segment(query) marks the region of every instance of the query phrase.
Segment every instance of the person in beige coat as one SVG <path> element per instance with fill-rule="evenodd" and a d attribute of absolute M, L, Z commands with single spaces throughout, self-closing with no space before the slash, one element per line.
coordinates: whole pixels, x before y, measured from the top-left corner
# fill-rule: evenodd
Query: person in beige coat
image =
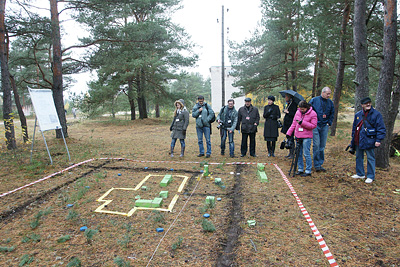
<path fill-rule="evenodd" d="M 184 105 L 184 100 L 182 99 L 178 99 L 180 100 L 175 101 L 174 106 L 175 106 L 174 117 L 170 127 L 172 141 L 171 142 L 171 150 L 170 154 L 172 158 L 174 156 L 174 149 L 176 142 L 176 140 L 179 139 L 181 144 L 181 152 L 180 157 L 184 157 L 185 145 L 186 131 L 189 124 L 189 113 Z"/>

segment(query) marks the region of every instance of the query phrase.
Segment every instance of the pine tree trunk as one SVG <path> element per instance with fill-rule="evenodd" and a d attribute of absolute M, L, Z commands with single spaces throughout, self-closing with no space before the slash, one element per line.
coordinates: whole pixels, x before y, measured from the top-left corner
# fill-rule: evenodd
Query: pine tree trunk
<path fill-rule="evenodd" d="M 17 108 L 21 124 L 23 140 L 24 143 L 28 143 L 29 139 L 27 124 L 26 118 L 24 114 L 20 100 L 19 95 L 15 82 L 14 78 L 10 73 L 10 78 L 12 90 L 13 90 L 15 103 Z"/>
<path fill-rule="evenodd" d="M 3 96 L 3 116 L 5 131 L 5 137 L 6 141 L 7 149 L 11 150 L 16 148 L 15 132 L 13 119 L 12 112 L 12 99 L 10 79 L 9 74 L 7 54 L 6 34 L 5 23 L 5 10 L 6 0 L 0 0 L 0 50 L 1 72 L 1 80 Z"/>
<path fill-rule="evenodd" d="M 289 90 L 290 89 L 289 84 L 289 71 L 286 66 L 285 71 L 285 80 L 286 90 Z M 288 59 L 288 54 L 286 51 L 285 56 L 285 64 L 287 67 Z"/>
<path fill-rule="evenodd" d="M 319 96 L 321 94 L 323 78 L 322 72 L 324 71 L 325 59 L 325 54 L 323 51 L 323 45 L 321 45 L 321 50 L 319 58 L 319 65 L 318 70 L 316 87 L 315 96 Z"/>
<path fill-rule="evenodd" d="M 366 20 L 366 0 L 355 0 L 354 5 L 354 21 L 353 28 L 354 46 L 354 50 L 356 77 L 354 82 L 356 86 L 355 91 L 355 112 L 361 110 L 360 100 L 365 97 L 369 96 L 368 61 L 367 29 Z"/>
<path fill-rule="evenodd" d="M 147 111 L 145 93 L 145 77 L 143 68 L 141 68 L 138 80 L 139 80 L 137 88 L 138 92 L 138 99 L 139 117 L 140 119 L 144 119 L 147 118 Z"/>
<path fill-rule="evenodd" d="M 128 99 L 130 104 L 131 116 L 131 120 L 135 120 L 136 118 L 136 113 L 135 100 L 133 92 L 133 83 L 132 79 L 128 79 Z"/>
<path fill-rule="evenodd" d="M 155 106 L 155 117 L 158 118 L 160 117 L 160 110 L 158 102 Z"/>
<path fill-rule="evenodd" d="M 348 21 L 349 21 L 351 6 L 350 8 L 349 0 L 345 0 L 345 6 L 342 20 L 341 31 L 340 47 L 339 56 L 339 60 L 335 88 L 333 98 L 334 107 L 335 111 L 334 118 L 331 128 L 331 136 L 335 136 L 336 132 L 338 115 L 339 111 L 339 104 L 341 96 L 343 85 L 345 65 L 346 39 L 345 41 L 346 36 Z"/>
<path fill-rule="evenodd" d="M 53 97 L 58 116 L 61 124 L 64 135 L 64 137 L 68 137 L 66 120 L 66 116 L 64 107 L 63 92 L 62 62 L 61 41 L 59 19 L 58 9 L 57 4 L 57 0 L 50 0 L 51 21 L 52 33 L 51 35 L 53 47 L 53 58 L 52 62 L 53 78 L 53 86 L 52 84 Z M 56 130 L 56 138 L 62 138 L 61 130 Z"/>
<path fill-rule="evenodd" d="M 314 62 L 314 73 L 313 77 L 312 92 L 312 98 L 316 96 L 316 92 L 317 90 L 316 88 L 318 73 L 319 59 L 320 43 L 318 40 L 317 49 L 317 50 Z"/>
<path fill-rule="evenodd" d="M 376 108 L 382 115 L 387 130 L 386 137 L 382 142 L 380 147 L 376 151 L 376 166 L 382 168 L 389 168 L 389 155 L 393 129 L 395 120 L 389 122 L 389 108 L 391 105 L 392 85 L 393 86 L 396 51 L 396 44 L 397 38 L 396 34 L 397 26 L 397 0 L 384 0 L 384 26 L 383 49 L 383 58 L 380 72 L 379 83 L 376 98 Z"/>

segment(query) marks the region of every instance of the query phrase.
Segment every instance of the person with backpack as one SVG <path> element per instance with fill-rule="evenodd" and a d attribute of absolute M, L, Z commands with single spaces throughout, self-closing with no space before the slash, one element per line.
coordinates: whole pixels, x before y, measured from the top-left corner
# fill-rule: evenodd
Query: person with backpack
<path fill-rule="evenodd" d="M 256 137 L 257 127 L 259 124 L 260 117 L 259 112 L 257 108 L 251 104 L 251 98 L 246 97 L 245 100 L 245 105 L 239 109 L 238 114 L 238 121 L 237 128 L 240 128 L 240 123 L 241 125 L 242 138 L 241 145 L 241 157 L 244 157 L 246 155 L 248 148 L 247 140 L 250 138 L 250 156 L 256 157 L 255 150 L 256 152 Z"/>
<path fill-rule="evenodd" d="M 220 131 L 221 139 L 221 155 L 225 155 L 226 140 L 228 136 L 229 142 L 229 147 L 230 157 L 233 158 L 235 157 L 234 152 L 234 131 L 236 127 L 238 119 L 238 113 L 234 106 L 234 102 L 233 98 L 228 100 L 228 105 L 221 108 L 220 112 L 217 117 L 218 127 Z"/>
<path fill-rule="evenodd" d="M 211 123 L 215 121 L 215 114 L 210 105 L 205 102 L 203 96 L 199 94 L 198 101 L 195 105 L 192 110 L 192 115 L 196 120 L 196 129 L 198 141 L 199 148 L 199 152 L 198 157 L 201 157 L 205 155 L 205 152 L 203 142 L 203 133 L 206 140 L 207 150 L 206 154 L 206 158 L 209 158 L 211 155 Z"/>

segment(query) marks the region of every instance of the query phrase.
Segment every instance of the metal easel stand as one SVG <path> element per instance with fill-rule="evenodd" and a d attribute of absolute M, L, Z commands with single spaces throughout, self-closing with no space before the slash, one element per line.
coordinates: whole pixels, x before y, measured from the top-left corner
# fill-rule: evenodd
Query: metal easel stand
<path fill-rule="evenodd" d="M 32 158 L 34 143 L 35 138 L 35 134 L 37 122 L 37 116 L 35 119 L 35 122 L 33 136 L 31 150 L 30 161 L 32 164 Z M 44 142 L 45 145 L 48 153 L 48 155 L 50 159 L 50 164 L 53 165 L 52 157 L 51 156 L 43 131 L 41 131 Z M 70 162 L 71 160 L 70 155 L 65 139 L 62 128 L 56 127 L 56 131 L 58 129 L 60 129 L 62 134 L 63 139 L 67 152 L 69 160 Z"/>

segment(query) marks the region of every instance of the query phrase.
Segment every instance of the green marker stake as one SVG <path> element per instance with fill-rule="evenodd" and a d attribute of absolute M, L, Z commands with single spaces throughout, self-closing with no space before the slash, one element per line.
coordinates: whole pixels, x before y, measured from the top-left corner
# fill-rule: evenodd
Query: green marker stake
<path fill-rule="evenodd" d="M 204 169 L 203 176 L 208 176 L 209 174 L 209 166 L 208 165 L 204 165 Z"/>

